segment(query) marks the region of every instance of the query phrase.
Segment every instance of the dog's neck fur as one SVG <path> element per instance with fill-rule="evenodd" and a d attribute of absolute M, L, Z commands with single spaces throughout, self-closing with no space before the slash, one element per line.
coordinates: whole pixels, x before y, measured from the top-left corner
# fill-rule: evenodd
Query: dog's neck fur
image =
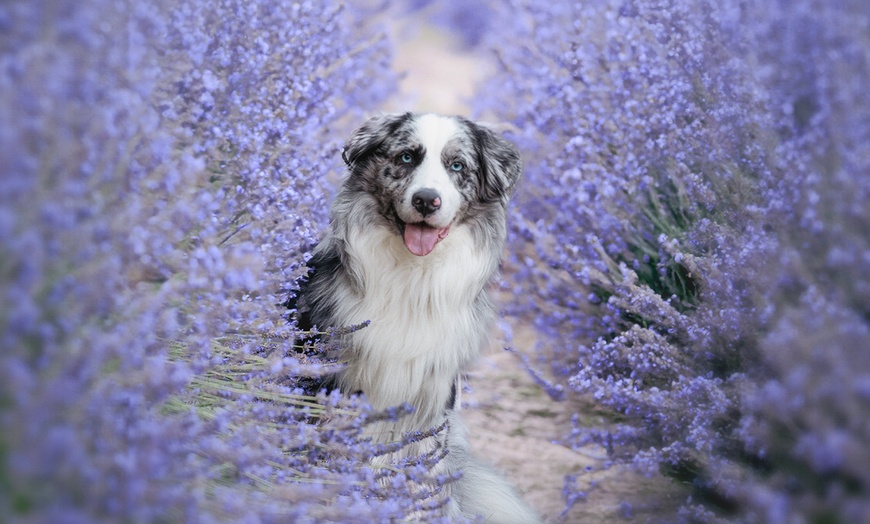
<path fill-rule="evenodd" d="M 386 227 L 359 227 L 347 232 L 345 270 L 357 282 L 348 288 L 347 296 L 337 297 L 338 315 L 343 325 L 353 325 L 369 320 L 369 326 L 348 336 L 347 348 L 341 356 L 348 365 L 338 378 L 343 391 L 363 391 L 377 410 L 409 402 L 415 409 L 415 413 L 401 420 L 392 429 L 398 432 L 424 430 L 439 424 L 443 419 L 456 377 L 484 344 L 493 313 L 486 287 L 497 269 L 498 261 L 488 251 L 481 251 L 468 226 L 459 223 L 429 256 L 421 257 L 413 256 L 403 244 L 400 235 Z M 400 437 L 400 435 L 383 435 L 384 442 Z"/>

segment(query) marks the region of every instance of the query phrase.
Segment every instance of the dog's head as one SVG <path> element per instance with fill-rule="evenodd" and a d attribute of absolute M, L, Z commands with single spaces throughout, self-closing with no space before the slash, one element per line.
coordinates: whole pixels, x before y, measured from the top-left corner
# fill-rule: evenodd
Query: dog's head
<path fill-rule="evenodd" d="M 422 257 L 429 254 L 441 240 L 449 234 L 451 226 L 461 223 L 473 212 L 487 206 L 505 206 L 521 173 L 520 155 L 516 147 L 490 129 L 460 117 L 448 117 L 432 114 L 405 113 L 378 116 L 370 119 L 354 132 L 345 147 L 342 155 L 351 172 L 349 183 L 373 196 L 382 215 L 393 224 L 411 253 Z"/>

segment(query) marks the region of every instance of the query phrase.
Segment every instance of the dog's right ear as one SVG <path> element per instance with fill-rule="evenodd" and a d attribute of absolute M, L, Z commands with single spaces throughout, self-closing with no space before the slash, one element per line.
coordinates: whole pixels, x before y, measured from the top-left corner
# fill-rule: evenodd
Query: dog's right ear
<path fill-rule="evenodd" d="M 413 118 L 413 114 L 408 112 L 401 114 L 385 114 L 373 117 L 368 120 L 352 133 L 342 152 L 342 158 L 346 165 L 352 169 L 367 159 L 379 149 L 387 139 L 402 125 Z"/>

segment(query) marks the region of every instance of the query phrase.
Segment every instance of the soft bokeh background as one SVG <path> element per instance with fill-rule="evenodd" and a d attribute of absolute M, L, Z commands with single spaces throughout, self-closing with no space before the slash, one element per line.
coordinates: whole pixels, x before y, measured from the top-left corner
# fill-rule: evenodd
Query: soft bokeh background
<path fill-rule="evenodd" d="M 490 1 L 217 2 L 15 1 L 0 3 L 0 518 L 13 522 L 396 522 L 409 518 L 437 521 L 437 487 L 450 479 L 431 474 L 432 456 L 374 469 L 369 459 L 386 451 L 363 438 L 366 423 L 403 412 L 372 413 L 362 400 L 316 394 L 317 376 L 331 367 L 320 352 L 344 326 L 324 327 L 325 333 L 299 333 L 281 306 L 326 224 L 329 199 L 342 173 L 339 148 L 351 129 L 372 113 L 410 109 L 464 114 L 498 124 L 523 152 L 527 169 L 510 215 L 511 233 L 499 290 L 503 315 L 492 349 L 470 373 L 463 403 L 477 452 L 499 465 L 550 522 L 870 522 L 870 214 L 870 118 L 866 88 L 870 75 L 870 13 L 864 0 L 744 2 L 609 0 L 596 2 Z M 295 343 L 302 334 L 320 340 L 304 348 Z"/>

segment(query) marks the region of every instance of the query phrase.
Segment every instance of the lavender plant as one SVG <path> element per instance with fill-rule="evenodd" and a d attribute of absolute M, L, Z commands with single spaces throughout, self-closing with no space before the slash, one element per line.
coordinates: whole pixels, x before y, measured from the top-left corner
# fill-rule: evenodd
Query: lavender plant
<path fill-rule="evenodd" d="M 661 472 L 692 487 L 692 495 L 680 515 L 687 520 L 731 519 L 754 522 L 855 522 L 870 519 L 868 435 L 868 271 L 868 104 L 862 91 L 870 76 L 869 17 L 860 1 L 786 3 L 611 1 L 576 4 L 519 0 L 509 4 L 498 23 L 516 33 L 492 35 L 501 69 L 477 107 L 514 123 L 527 157 L 526 183 L 521 190 L 512 233 L 514 313 L 533 317 L 555 346 L 540 348 L 538 365 L 549 365 L 553 396 L 590 397 L 615 413 L 607 427 L 575 425 L 565 442 L 575 446 L 598 442 L 617 460 L 631 462 L 650 473 Z"/>
<path fill-rule="evenodd" d="M 431 456 L 391 469 L 370 467 L 370 459 L 386 452 L 363 438 L 362 428 L 382 416 L 401 416 L 402 410 L 377 415 L 358 400 L 297 389 L 298 378 L 319 373 L 325 364 L 293 347 L 297 333 L 280 306 L 326 219 L 327 178 L 338 171 L 338 140 L 346 135 L 345 120 L 358 121 L 356 111 L 381 101 L 392 88 L 386 43 L 362 23 L 352 29 L 353 14 L 333 3 L 241 1 L 175 3 L 161 1 L 14 1 L 0 4 L 0 291 L 0 520 L 37 522 L 270 521 L 327 522 L 354 520 L 389 522 L 414 514 L 429 519 L 439 479 L 430 473 Z"/>
<path fill-rule="evenodd" d="M 491 28 L 494 11 L 488 0 L 469 0 L 462 2 L 435 2 L 431 0 L 406 0 L 397 3 L 410 13 L 419 18 L 460 36 L 462 44 L 469 49 L 479 46 Z"/>

